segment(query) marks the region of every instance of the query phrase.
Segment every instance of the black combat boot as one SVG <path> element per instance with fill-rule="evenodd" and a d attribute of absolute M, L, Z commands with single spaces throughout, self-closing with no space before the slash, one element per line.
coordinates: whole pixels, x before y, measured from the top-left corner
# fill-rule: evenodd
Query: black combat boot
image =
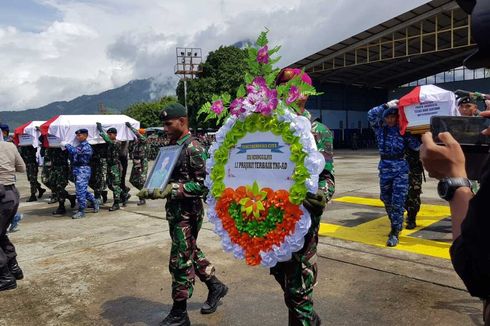
<path fill-rule="evenodd" d="M 37 201 L 37 198 L 35 194 L 36 193 L 32 194 L 31 195 L 27 200 L 26 202 L 32 202 Z"/>
<path fill-rule="evenodd" d="M 160 322 L 159 326 L 190 326 L 191 324 L 187 313 L 186 306 L 186 301 L 181 301 L 177 302 L 174 302 L 173 306 L 170 312 L 165 319 Z"/>
<path fill-rule="evenodd" d="M 386 246 L 391 247 L 395 247 L 399 242 L 399 230 L 392 228 L 392 229 L 388 237 L 388 239 L 386 245 Z"/>
<path fill-rule="evenodd" d="M 48 204 L 52 204 L 56 202 L 58 202 L 58 200 L 57 196 L 56 196 L 53 194 L 51 194 L 50 199 L 48 203 Z"/>
<path fill-rule="evenodd" d="M 107 199 L 108 192 L 106 191 L 102 191 L 101 193 L 102 199 L 102 203 L 106 204 L 105 203 L 107 202 L 108 198 Z"/>
<path fill-rule="evenodd" d="M 411 230 L 416 228 L 416 220 L 415 216 L 411 216 L 414 214 L 409 214 L 407 215 L 406 224 L 406 229 Z"/>
<path fill-rule="evenodd" d="M 75 208 L 76 204 L 76 195 L 68 195 L 68 197 L 67 197 L 70 202 L 70 206 L 71 208 Z"/>
<path fill-rule="evenodd" d="M 126 194 L 123 194 L 123 203 L 122 203 L 124 207 L 125 207 L 129 200 L 131 196 L 132 195 L 128 193 L 124 193 Z"/>
<path fill-rule="evenodd" d="M 118 201 L 114 201 L 114 202 L 111 208 L 109 208 L 109 211 L 115 211 L 120 209 L 119 203 Z"/>
<path fill-rule="evenodd" d="M 144 205 L 146 204 L 146 200 L 144 198 L 140 198 L 138 202 L 137 203 L 138 206 Z"/>
<path fill-rule="evenodd" d="M 46 191 L 47 190 L 41 187 L 39 187 L 38 190 L 39 193 L 38 196 L 39 199 L 42 198 L 43 195 Z"/>
<path fill-rule="evenodd" d="M 209 290 L 208 295 L 206 302 L 202 305 L 201 310 L 201 314 L 210 314 L 216 311 L 219 302 L 221 298 L 222 298 L 226 295 L 228 291 L 228 287 L 217 279 L 214 275 L 209 280 L 205 282 Z"/>
<path fill-rule="evenodd" d="M 66 213 L 66 209 L 64 203 L 64 201 L 60 201 L 59 204 L 58 208 L 54 211 L 51 213 L 54 215 L 64 215 Z"/>
<path fill-rule="evenodd" d="M 9 266 L 4 266 L 4 267 L 0 269 L 0 291 L 15 289 L 17 286 L 16 280 L 15 278 L 11 273 L 8 267 Z"/>
<path fill-rule="evenodd" d="M 16 280 L 20 280 L 24 278 L 24 275 L 22 270 L 18 264 L 18 263 L 15 257 L 8 262 L 8 268 L 10 272 L 15 278 Z"/>

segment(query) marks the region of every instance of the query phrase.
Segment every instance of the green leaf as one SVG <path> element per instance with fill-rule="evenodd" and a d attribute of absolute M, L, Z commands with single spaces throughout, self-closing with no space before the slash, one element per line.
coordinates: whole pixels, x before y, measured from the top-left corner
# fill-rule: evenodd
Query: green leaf
<path fill-rule="evenodd" d="M 257 209 L 257 211 L 253 211 L 253 214 L 255 218 L 259 218 L 260 217 L 260 213 Z"/>
<path fill-rule="evenodd" d="M 260 201 L 257 202 L 257 207 L 259 210 L 260 211 L 264 210 L 265 209 L 262 202 Z"/>
<path fill-rule="evenodd" d="M 246 90 L 244 85 L 243 84 L 241 85 L 240 86 L 237 91 L 237 95 L 236 93 L 237 98 L 244 97 L 246 93 Z"/>

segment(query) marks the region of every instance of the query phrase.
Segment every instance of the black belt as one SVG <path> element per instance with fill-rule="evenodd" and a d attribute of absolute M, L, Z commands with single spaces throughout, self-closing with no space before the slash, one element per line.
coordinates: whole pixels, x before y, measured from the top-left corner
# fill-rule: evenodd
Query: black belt
<path fill-rule="evenodd" d="M 398 155 L 381 155 L 381 159 L 384 160 L 400 160 L 404 159 L 404 155 L 402 154 Z"/>

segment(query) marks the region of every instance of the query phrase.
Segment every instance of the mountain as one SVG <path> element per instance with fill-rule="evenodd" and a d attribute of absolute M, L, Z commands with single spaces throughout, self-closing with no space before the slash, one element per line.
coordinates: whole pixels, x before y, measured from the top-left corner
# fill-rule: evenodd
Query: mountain
<path fill-rule="evenodd" d="M 109 90 L 96 95 L 83 95 L 69 101 L 59 101 L 51 103 L 42 107 L 20 111 L 0 111 L 0 121 L 9 125 L 12 130 L 18 126 L 29 121 L 42 121 L 47 120 L 56 115 L 63 114 L 91 114 L 110 113 L 121 113 L 129 106 L 135 103 L 156 100 L 165 95 L 175 95 L 176 83 L 172 77 L 164 78 L 160 77 L 136 80 L 133 80 L 120 87 Z"/>

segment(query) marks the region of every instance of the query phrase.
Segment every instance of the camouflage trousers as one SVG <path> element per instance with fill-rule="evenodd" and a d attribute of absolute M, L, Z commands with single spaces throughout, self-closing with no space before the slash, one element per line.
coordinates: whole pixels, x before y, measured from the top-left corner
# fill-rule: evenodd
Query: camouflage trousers
<path fill-rule="evenodd" d="M 45 165 L 44 165 L 42 169 L 41 178 L 41 182 L 52 191 L 52 188 L 53 186 L 51 178 L 50 179 L 51 166 Z"/>
<path fill-rule="evenodd" d="M 116 203 L 120 203 L 121 201 L 121 196 L 122 192 L 121 185 L 121 167 L 118 165 L 112 164 L 114 165 L 108 165 L 107 176 L 107 184 L 109 188 L 113 193 L 114 202 Z"/>
<path fill-rule="evenodd" d="M 68 165 L 62 166 L 44 166 L 41 176 L 42 181 L 51 191 L 53 196 L 59 201 L 63 201 L 67 198 L 68 194 L 65 189 L 68 184 L 69 175 L 70 173 Z"/>
<path fill-rule="evenodd" d="M 129 180 L 131 184 L 139 190 L 143 188 L 146 181 L 147 175 L 148 166 L 148 162 L 146 158 L 142 159 L 134 159 L 132 168 Z"/>
<path fill-rule="evenodd" d="M 403 220 L 404 210 L 408 189 L 408 171 L 403 169 L 395 170 L 391 170 L 387 168 L 382 168 L 379 175 L 380 179 L 380 198 L 384 205 L 390 220 L 392 229 L 395 229 L 401 231 L 403 227 Z"/>
<path fill-rule="evenodd" d="M 107 163 L 106 159 L 102 158 L 95 162 L 91 165 L 92 172 L 89 183 L 89 187 L 93 189 L 95 194 L 96 198 L 100 198 L 101 193 L 106 190 L 107 184 L 106 179 L 107 181 Z"/>
<path fill-rule="evenodd" d="M 31 195 L 36 193 L 41 187 L 41 185 L 38 181 L 38 166 L 37 162 L 33 162 L 35 163 L 30 163 L 26 164 L 26 170 L 27 178 L 30 184 L 30 187 Z"/>
<path fill-rule="evenodd" d="M 192 297 L 196 274 L 203 283 L 208 280 L 214 275 L 215 271 L 214 267 L 206 258 L 204 254 L 199 248 L 196 243 L 199 231 L 202 225 L 203 219 L 203 212 L 202 201 L 200 201 L 200 209 L 193 211 L 192 208 L 197 208 L 194 202 L 187 205 L 176 202 L 167 203 L 167 219 L 170 214 L 169 225 L 169 231 L 172 242 L 169 265 L 169 270 L 172 276 L 172 299 L 175 301 L 183 301 Z"/>
<path fill-rule="evenodd" d="M 416 217 L 420 209 L 421 203 L 420 196 L 422 192 L 422 173 L 409 173 L 409 185 L 407 198 L 405 202 L 405 208 L 407 212 L 407 218 L 410 219 L 415 220 Z"/>
<path fill-rule="evenodd" d="M 284 293 L 284 299 L 289 311 L 289 326 L 308 326 L 319 325 L 320 321 L 313 307 L 313 289 L 317 282 L 317 250 L 319 223 L 320 218 L 316 218 L 312 216 L 312 225 L 305 238 L 305 244 L 301 250 L 293 254 L 292 259 L 285 262 L 279 262 L 269 271 L 280 285 Z"/>
<path fill-rule="evenodd" d="M 76 194 L 77 200 L 79 205 L 78 210 L 80 211 L 84 211 L 87 205 L 86 202 L 88 200 L 95 205 L 95 199 L 93 194 L 88 191 L 88 183 L 90 179 L 91 172 L 91 168 L 88 166 L 83 166 L 81 167 L 75 167 L 73 170 L 73 175 L 75 180 Z"/>

